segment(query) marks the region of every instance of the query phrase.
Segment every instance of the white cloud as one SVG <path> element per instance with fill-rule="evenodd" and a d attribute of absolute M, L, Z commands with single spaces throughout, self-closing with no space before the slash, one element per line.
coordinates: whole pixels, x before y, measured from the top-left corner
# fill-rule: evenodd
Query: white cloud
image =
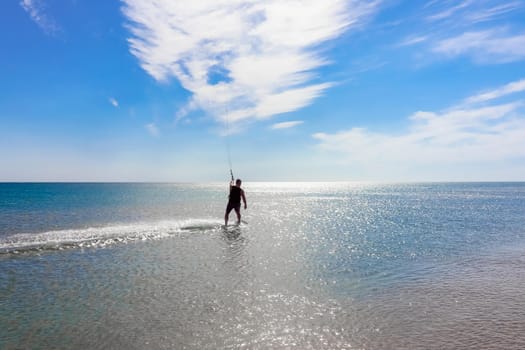
<path fill-rule="evenodd" d="M 489 91 L 484 92 L 470 97 L 464 100 L 464 104 L 472 104 L 484 102 L 499 98 L 511 94 L 520 92 L 525 90 L 525 79 L 520 79 L 522 80 L 515 81 L 507 84 L 502 87 Z"/>
<path fill-rule="evenodd" d="M 411 46 L 413 45 L 422 43 L 427 41 L 429 37 L 425 36 L 414 36 L 416 37 L 411 36 L 411 37 L 406 38 L 397 45 L 400 46 Z"/>
<path fill-rule="evenodd" d="M 148 131 L 151 136 L 157 137 L 160 135 L 160 131 L 158 127 L 155 123 L 150 123 L 145 125 L 146 130 Z"/>
<path fill-rule="evenodd" d="M 466 20 L 473 23 L 484 22 L 488 21 L 493 20 L 513 11 L 517 10 L 523 7 L 523 3 L 520 1 L 514 1 L 509 3 L 501 4 L 497 4 L 491 7 L 470 13 L 465 16 Z"/>
<path fill-rule="evenodd" d="M 26 11 L 34 22 L 43 30 L 48 34 L 53 34 L 57 33 L 60 29 L 53 19 L 45 13 L 45 7 L 44 3 L 40 0 L 21 0 L 20 3 L 21 7 Z"/>
<path fill-rule="evenodd" d="M 453 57 L 463 55 L 468 55 L 472 56 L 474 60 L 480 63 L 505 63 L 525 59 L 525 34 L 509 34 L 502 30 L 490 29 L 492 30 L 464 32 L 460 35 L 441 40 L 435 43 L 431 51 Z"/>
<path fill-rule="evenodd" d="M 111 97 L 107 100 L 109 100 L 110 104 L 114 106 L 115 107 L 119 107 L 119 103 L 115 98 Z"/>
<path fill-rule="evenodd" d="M 473 105 L 460 107 L 442 112 L 417 112 L 410 117 L 410 126 L 407 131 L 396 133 L 382 133 L 370 131 L 364 128 L 353 128 L 334 133 L 317 133 L 312 136 L 318 141 L 320 149 L 342 155 L 347 163 L 365 168 L 380 164 L 387 169 L 394 167 L 404 167 L 411 170 L 425 167 L 435 170 L 445 166 L 462 166 L 466 164 L 483 164 L 489 169 L 494 162 L 508 161 L 525 157 L 525 100 L 519 99 L 509 103 L 478 107 Z M 518 81 L 513 84 L 509 84 L 486 97 L 475 96 L 465 100 L 474 102 L 487 101 L 514 91 L 524 91 Z"/>
<path fill-rule="evenodd" d="M 473 3 L 473 1 L 471 0 L 466 0 L 454 6 L 448 8 L 436 14 L 431 15 L 426 18 L 427 20 L 432 21 L 441 20 L 446 19 L 452 16 L 459 11 L 467 7 Z"/>
<path fill-rule="evenodd" d="M 426 22 L 446 22 L 448 26 L 454 21 L 454 25 L 467 26 L 474 24 L 496 20 L 509 13 L 520 10 L 523 6 L 523 2 L 519 0 L 515 1 L 510 1 L 503 3 L 499 0 L 485 0 L 481 1 L 467 0 L 459 2 L 455 0 L 449 1 L 440 1 L 432 2 L 423 7 L 425 9 L 429 8 L 436 12 L 425 16 Z"/>
<path fill-rule="evenodd" d="M 289 122 L 284 122 L 276 123 L 271 126 L 272 129 L 285 129 L 290 128 L 303 124 L 303 121 L 287 121 Z"/>
<path fill-rule="evenodd" d="M 192 109 L 202 108 L 218 120 L 234 122 L 268 118 L 276 114 L 293 111 L 308 105 L 333 84 L 329 82 L 313 82 L 317 77 L 315 71 L 329 62 L 318 49 L 320 45 L 339 36 L 351 26 L 356 26 L 371 15 L 379 3 L 360 0 L 302 1 L 286 0 L 211 0 L 194 2 L 165 0 L 124 0 L 123 12 L 129 21 L 128 27 L 133 36 L 129 40 L 130 50 L 138 58 L 142 68 L 158 81 L 168 81 L 174 77 L 193 94 L 188 104 L 176 117 L 180 119 Z M 229 112 L 225 117 L 226 105 Z"/>
<path fill-rule="evenodd" d="M 504 3 L 498 0 L 486 0 L 480 1 L 466 0 L 460 1 L 449 0 L 431 1 L 422 7 L 420 13 L 421 17 L 414 17 L 414 29 L 395 47 L 409 47 L 417 45 L 423 49 L 416 52 L 414 57 L 424 64 L 437 58 L 450 58 L 467 57 L 479 64 L 497 64 L 513 62 L 525 59 L 525 33 L 515 18 L 519 17 L 517 13 L 525 8 L 524 2 L 515 0 Z"/>

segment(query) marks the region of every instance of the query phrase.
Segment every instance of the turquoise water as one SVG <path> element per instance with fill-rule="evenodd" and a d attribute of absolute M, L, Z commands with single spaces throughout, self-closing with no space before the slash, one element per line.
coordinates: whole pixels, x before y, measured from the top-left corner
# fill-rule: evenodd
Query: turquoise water
<path fill-rule="evenodd" d="M 0 184 L 0 348 L 46 348 L 215 349 L 219 348 L 388 349 L 525 348 L 525 183 L 381 184 L 343 183 L 245 183 L 248 203 L 241 226 L 222 227 L 222 218 L 227 199 L 227 184 Z"/>

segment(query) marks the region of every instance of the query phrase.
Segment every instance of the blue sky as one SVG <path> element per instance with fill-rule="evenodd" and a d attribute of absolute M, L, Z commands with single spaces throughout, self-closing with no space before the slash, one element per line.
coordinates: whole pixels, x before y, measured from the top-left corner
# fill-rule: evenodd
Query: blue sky
<path fill-rule="evenodd" d="M 304 1 L 204 0 L 196 1 L 154 0 L 7 0 L 0 3 L 0 124 L 0 181 L 226 181 L 229 175 L 228 146 L 235 175 L 249 181 L 525 181 L 525 1 L 464 0 Z"/>

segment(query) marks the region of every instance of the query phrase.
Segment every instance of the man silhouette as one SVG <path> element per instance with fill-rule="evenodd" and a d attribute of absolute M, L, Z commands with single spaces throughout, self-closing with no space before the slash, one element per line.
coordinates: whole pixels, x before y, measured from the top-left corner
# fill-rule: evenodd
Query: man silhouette
<path fill-rule="evenodd" d="M 240 210 L 241 206 L 241 198 L 244 203 L 244 209 L 247 209 L 246 199 L 244 191 L 241 187 L 242 180 L 238 179 L 236 180 L 234 185 L 233 179 L 233 175 L 230 184 L 229 200 L 227 206 L 224 219 L 225 219 L 225 226 L 227 226 L 229 218 L 229 215 L 232 209 L 234 209 L 237 216 L 237 224 L 240 224 L 241 220 L 241 214 Z"/>

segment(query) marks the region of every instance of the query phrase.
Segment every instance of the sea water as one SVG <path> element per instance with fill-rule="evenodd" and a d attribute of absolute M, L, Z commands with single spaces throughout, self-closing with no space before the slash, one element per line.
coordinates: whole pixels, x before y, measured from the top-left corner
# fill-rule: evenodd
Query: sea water
<path fill-rule="evenodd" d="M 525 349 L 525 183 L 435 183 L 407 184 L 325 183 L 244 183 L 249 208 L 242 211 L 244 224 L 224 227 L 223 218 L 229 184 L 104 184 L 46 183 L 0 184 L 0 349 L 119 349 L 221 349 L 225 348 L 334 349 Z M 233 212 L 229 223 L 237 221 Z"/>

